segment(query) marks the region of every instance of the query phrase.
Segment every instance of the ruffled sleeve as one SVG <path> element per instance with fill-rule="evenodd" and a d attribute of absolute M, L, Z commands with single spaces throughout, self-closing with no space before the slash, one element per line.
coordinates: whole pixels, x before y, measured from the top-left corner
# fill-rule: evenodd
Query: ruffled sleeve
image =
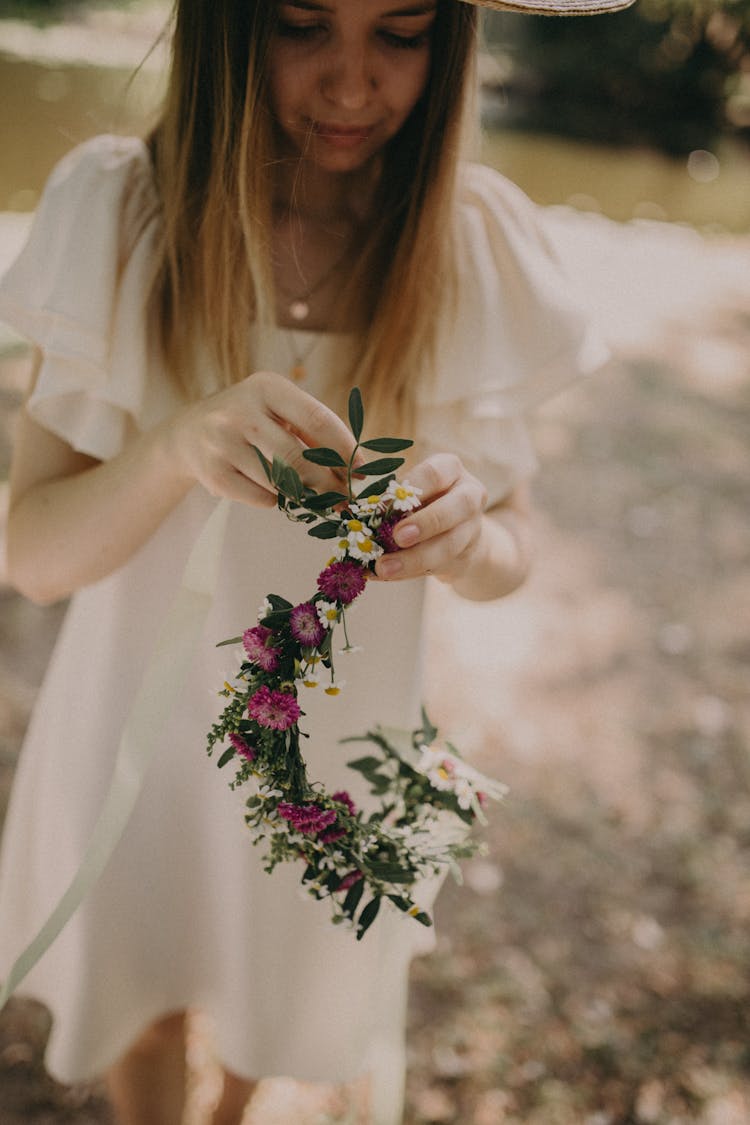
<path fill-rule="evenodd" d="M 502 499 L 518 480 L 534 472 L 537 462 L 525 422 L 528 412 L 577 378 L 601 367 L 609 357 L 607 348 L 591 330 L 584 308 L 541 228 L 536 207 L 515 186 L 490 168 L 470 164 L 465 170 L 458 219 L 457 239 L 459 286 L 455 315 L 446 317 L 439 334 L 437 369 L 432 380 L 425 382 L 418 399 L 419 445 L 429 450 L 452 449 L 487 485 L 491 503 Z"/>
<path fill-rule="evenodd" d="M 149 361 L 144 307 L 159 221 L 158 203 L 148 152 L 141 139 L 101 135 L 73 150 L 56 166 L 45 188 L 28 240 L 0 283 L 0 317 L 41 349 L 42 363 L 37 382 L 27 405 L 30 415 L 77 450 L 102 460 L 119 453 L 129 433 L 148 424 L 154 407 L 148 379 Z"/>

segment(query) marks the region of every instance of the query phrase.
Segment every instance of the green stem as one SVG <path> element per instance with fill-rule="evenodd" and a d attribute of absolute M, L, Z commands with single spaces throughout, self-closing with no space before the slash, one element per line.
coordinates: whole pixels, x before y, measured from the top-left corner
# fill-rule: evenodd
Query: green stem
<path fill-rule="evenodd" d="M 353 463 L 361 443 L 357 442 L 350 457 L 347 467 L 347 487 L 349 498 L 349 504 L 353 502 L 352 475 Z"/>

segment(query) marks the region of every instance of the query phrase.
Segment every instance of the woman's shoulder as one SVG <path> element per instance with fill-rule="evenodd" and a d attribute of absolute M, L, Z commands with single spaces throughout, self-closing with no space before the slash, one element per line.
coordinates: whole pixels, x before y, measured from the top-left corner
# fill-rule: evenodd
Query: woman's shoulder
<path fill-rule="evenodd" d="M 514 227 L 530 236 L 538 237 L 538 208 L 518 186 L 492 167 L 478 163 L 466 163 L 461 165 L 459 177 L 458 204 L 459 216 L 470 218 L 479 214 L 488 230 Z"/>
<path fill-rule="evenodd" d="M 52 171 L 47 183 L 47 188 L 78 181 L 107 182 L 137 178 L 153 181 L 150 156 L 147 145 L 140 137 L 109 134 L 99 134 L 77 145 L 61 158 Z"/>
<path fill-rule="evenodd" d="M 140 137 L 103 134 L 89 139 L 69 151 L 54 168 L 45 186 L 40 209 L 51 212 L 64 220 L 66 215 L 89 214 L 91 218 L 108 216 L 111 223 L 115 215 L 126 244 L 122 249 L 127 252 L 147 221 L 153 217 L 159 206 L 150 152 L 145 142 Z"/>
<path fill-rule="evenodd" d="M 73 148 L 54 167 L 46 183 L 27 240 L 18 257 L 3 276 L 0 288 L 0 305 L 5 319 L 9 319 L 14 309 L 53 308 L 69 319 L 84 316 L 84 290 L 97 306 L 105 299 L 105 278 L 118 279 L 138 247 L 153 243 L 148 234 L 158 229 L 160 209 L 149 151 L 141 138 L 101 134 Z"/>

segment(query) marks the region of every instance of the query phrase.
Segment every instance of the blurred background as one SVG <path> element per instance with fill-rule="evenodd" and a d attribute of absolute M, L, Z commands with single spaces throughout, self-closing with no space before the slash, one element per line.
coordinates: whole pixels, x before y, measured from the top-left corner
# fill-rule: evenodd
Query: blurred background
<path fill-rule="evenodd" d="M 407 1125 L 746 1125 L 750 1120 L 750 693 L 750 147 L 750 0 L 642 0 L 627 12 L 602 18 L 550 20 L 499 13 L 485 17 L 482 58 L 482 159 L 503 171 L 541 205 L 548 235 L 614 353 L 609 370 L 544 408 L 532 422 L 539 451 L 537 567 L 527 587 L 500 605 L 476 607 L 434 590 L 427 707 L 479 764 L 511 785 L 511 795 L 490 822 L 488 855 L 467 864 L 464 887 L 447 886 L 438 905 L 438 949 L 413 965 Z M 165 3 L 82 4 L 0 1 L 0 272 L 22 244 L 45 177 L 66 150 L 96 132 L 142 131 L 158 104 L 164 61 Z M 0 1120 L 83 1125 L 110 1120 L 99 1088 L 63 1090 L 45 1075 L 41 1059 L 48 1018 L 37 1006 L 19 1001 L 0 1019 Z M 0 810 L 4 805 L 26 722 L 64 607 L 37 609 L 0 585 Z M 266 1083 L 247 1124 L 365 1122 L 356 1090 L 317 1090 L 278 1081 Z M 0 480 L 7 469 L 13 424 L 29 369 L 24 344 L 0 325 Z M 191 1125 L 217 1091 L 208 1030 L 196 1020 Z"/>

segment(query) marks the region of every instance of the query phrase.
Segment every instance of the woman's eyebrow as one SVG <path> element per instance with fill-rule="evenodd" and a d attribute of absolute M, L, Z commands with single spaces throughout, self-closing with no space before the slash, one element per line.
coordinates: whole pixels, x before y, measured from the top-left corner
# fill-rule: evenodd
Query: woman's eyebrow
<path fill-rule="evenodd" d="M 312 2 L 312 0 L 283 0 L 283 6 L 289 7 L 298 8 L 304 11 L 323 12 L 331 12 L 325 5 Z"/>
<path fill-rule="evenodd" d="M 382 18 L 413 17 L 428 14 L 434 12 L 436 5 L 435 0 L 425 0 L 383 13 Z M 331 12 L 330 8 L 323 4 L 314 2 L 314 0 L 283 0 L 285 6 L 296 8 L 306 11 L 321 12 Z"/>
<path fill-rule="evenodd" d="M 432 0 L 426 0 L 422 3 L 418 3 L 384 13 L 382 18 L 390 18 L 416 16 L 433 13 L 436 8 L 436 3 Z"/>

